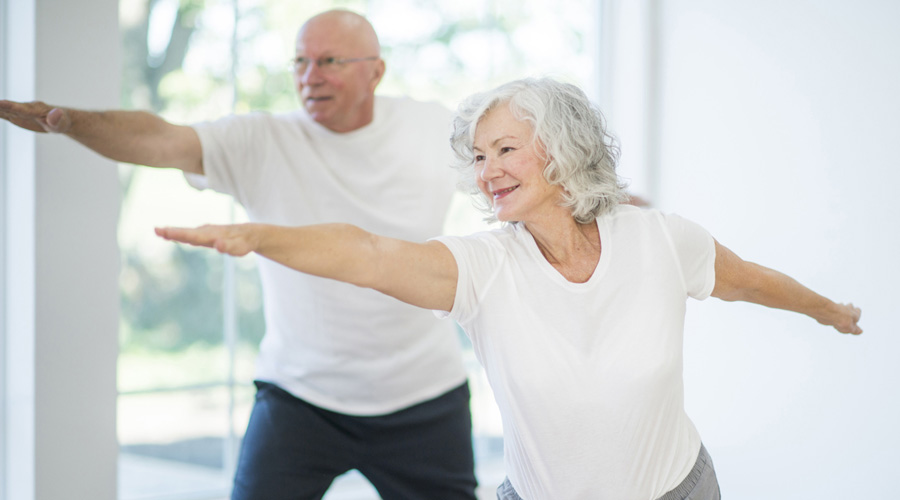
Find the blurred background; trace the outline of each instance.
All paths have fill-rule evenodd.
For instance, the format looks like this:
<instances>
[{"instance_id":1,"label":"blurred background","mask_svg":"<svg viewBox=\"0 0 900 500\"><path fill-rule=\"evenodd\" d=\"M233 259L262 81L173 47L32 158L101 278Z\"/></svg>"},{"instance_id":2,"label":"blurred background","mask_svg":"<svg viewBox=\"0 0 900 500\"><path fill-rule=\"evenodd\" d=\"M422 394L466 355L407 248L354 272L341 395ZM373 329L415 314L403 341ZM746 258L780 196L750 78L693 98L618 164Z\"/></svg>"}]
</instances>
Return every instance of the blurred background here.
<instances>
[{"instance_id":1,"label":"blurred background","mask_svg":"<svg viewBox=\"0 0 900 500\"><path fill-rule=\"evenodd\" d=\"M548 73L585 86L595 70L593 36L597 15L588 1L580 0L554 4L542 1L516 2L319 1L301 2L278 0L234 1L120 0L119 7L123 44L123 107L156 110L172 122L189 123L257 109L284 111L299 107L289 68L297 29L304 20L321 11L337 7L355 10L370 18L380 36L388 71L378 93L438 101L451 109L462 98L475 91L529 74ZM227 492L238 446L253 402L253 365L264 328L259 283L253 258L233 260L208 252L169 244L153 236L153 226L246 220L242 210L226 196L198 192L188 186L179 171L161 173L123 164L120 168L123 201L118 233L122 253L120 351L118 362L118 434L120 446L119 498L195 497L205 491L211 497ZM474 433L482 490L490 497L503 478L501 428L492 397L466 337L461 334L473 393ZM461 194L448 221L448 232L467 233L482 227L479 217ZM375 491L354 471L339 481L326 498L377 498Z\"/></svg>"},{"instance_id":2,"label":"blurred background","mask_svg":"<svg viewBox=\"0 0 900 500\"><path fill-rule=\"evenodd\" d=\"M3 26L0 98L151 110L176 123L190 123L252 110L285 111L299 106L288 69L297 28L313 14L339 6L367 15L380 35L388 71L378 93L438 101L451 108L466 95L519 77L548 75L580 85L603 109L622 146L621 172L635 193L657 208L695 220L741 257L784 271L824 295L863 307L863 337L846 337L798 315L712 299L689 303L685 352L687 408L715 462L724 495L733 499L897 499L891 478L900 465L898 337L890 318L900 273L891 256L900 242L899 210L891 197L900 181L894 142L900 131L900 4L884 1L719 2L695 0L462 0L78 0L0 0ZM119 165L117 178L100 166L94 171L70 165L58 187L44 187L56 165L96 161L58 138L27 139L7 126L3 132L2 270L3 425L0 499L57 498L42 481L76 455L79 447L57 448L73 434L104 436L85 469L102 469L98 481L73 472L66 491L81 491L78 482L110 482L97 494L71 497L161 500L227 498L237 449L252 405L253 362L264 327L254 258L232 259L163 242L153 236L152 227L245 220L241 209L226 197L189 188L180 173ZM485 499L503 478L501 429L487 384L468 350L478 473ZM66 237L97 263L85 272L107 277L86 288L60 279L73 264L65 251L46 272L40 256L57 251L51 240L75 225L86 226L80 197L105 199L107 230L94 239L71 233ZM70 298L96 286L104 291L105 328L89 325L90 335L76 337L78 320L47 324L40 319L76 307ZM326 499L372 499L378 496L357 473L340 478ZM461 195L447 221L447 233L464 234L485 227ZM59 393L41 388L71 383L81 397L58 408ZM63 372L52 360L70 360L74 350L83 364ZM71 425L73 407L102 417ZM53 420L56 439L40 438ZM90 372L101 388L77 379Z\"/></svg>"}]
</instances>

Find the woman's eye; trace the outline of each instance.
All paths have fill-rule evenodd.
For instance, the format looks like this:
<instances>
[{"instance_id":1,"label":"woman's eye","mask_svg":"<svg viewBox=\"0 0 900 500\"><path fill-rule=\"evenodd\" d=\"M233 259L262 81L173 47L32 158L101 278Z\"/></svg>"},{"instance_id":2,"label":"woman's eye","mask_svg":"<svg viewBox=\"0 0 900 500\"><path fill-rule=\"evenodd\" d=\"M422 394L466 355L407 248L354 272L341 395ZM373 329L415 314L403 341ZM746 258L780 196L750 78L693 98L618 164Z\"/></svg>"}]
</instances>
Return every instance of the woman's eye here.
<instances>
[{"instance_id":1,"label":"woman's eye","mask_svg":"<svg viewBox=\"0 0 900 500\"><path fill-rule=\"evenodd\" d=\"M510 147L503 147L499 150L501 154L509 152L514 150L514 148Z\"/></svg>"},{"instance_id":2,"label":"woman's eye","mask_svg":"<svg viewBox=\"0 0 900 500\"><path fill-rule=\"evenodd\" d=\"M485 157L484 155L477 155L473 158L476 163L484 161Z\"/></svg>"}]
</instances>

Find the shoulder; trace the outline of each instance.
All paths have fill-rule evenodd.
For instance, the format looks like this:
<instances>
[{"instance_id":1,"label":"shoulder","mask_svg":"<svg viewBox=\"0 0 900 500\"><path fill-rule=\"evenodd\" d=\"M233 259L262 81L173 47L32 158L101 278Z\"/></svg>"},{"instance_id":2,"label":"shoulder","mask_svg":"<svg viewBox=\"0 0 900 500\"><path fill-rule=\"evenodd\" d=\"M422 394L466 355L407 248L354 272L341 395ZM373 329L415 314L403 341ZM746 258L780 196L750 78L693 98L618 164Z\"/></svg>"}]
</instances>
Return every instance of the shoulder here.
<instances>
[{"instance_id":1,"label":"shoulder","mask_svg":"<svg viewBox=\"0 0 900 500\"><path fill-rule=\"evenodd\" d=\"M626 204L620 204L607 214L598 217L598 221L608 223L611 227L619 229L634 229L650 225L650 226L663 224L665 216L662 212L656 209L642 208Z\"/></svg>"},{"instance_id":2,"label":"shoulder","mask_svg":"<svg viewBox=\"0 0 900 500\"><path fill-rule=\"evenodd\" d=\"M446 240L466 242L468 244L479 244L497 246L501 247L508 245L510 241L515 240L520 229L514 224L508 224L498 228L485 230L472 233L465 235L448 235L436 237L434 239L442 241Z\"/></svg>"},{"instance_id":3,"label":"shoulder","mask_svg":"<svg viewBox=\"0 0 900 500\"><path fill-rule=\"evenodd\" d=\"M463 236L441 236L433 239L447 246L455 256L461 257L465 255L483 258L507 253L508 249L516 243L517 237L517 230L512 224L498 229L483 231Z\"/></svg>"},{"instance_id":4,"label":"shoulder","mask_svg":"<svg viewBox=\"0 0 900 500\"><path fill-rule=\"evenodd\" d=\"M263 111L255 111L247 113L227 115L217 119L193 124L194 128L221 129L247 127L276 127L288 125L295 125L303 120L303 113L299 111L287 113L274 114Z\"/></svg>"},{"instance_id":5,"label":"shoulder","mask_svg":"<svg viewBox=\"0 0 900 500\"><path fill-rule=\"evenodd\" d=\"M691 221L676 213L669 213L653 208L643 208L625 204L620 204L610 213L599 218L601 220L605 219L623 226L639 225L650 226L677 226L685 224L696 224Z\"/></svg>"},{"instance_id":6,"label":"shoulder","mask_svg":"<svg viewBox=\"0 0 900 500\"><path fill-rule=\"evenodd\" d=\"M634 244L647 245L665 244L664 246L678 245L681 240L694 241L708 237L706 230L696 223L677 214L664 212L657 209L642 208L622 204L608 214L598 218L598 226L608 228L609 234L613 239L621 241L630 241Z\"/></svg>"}]
</instances>

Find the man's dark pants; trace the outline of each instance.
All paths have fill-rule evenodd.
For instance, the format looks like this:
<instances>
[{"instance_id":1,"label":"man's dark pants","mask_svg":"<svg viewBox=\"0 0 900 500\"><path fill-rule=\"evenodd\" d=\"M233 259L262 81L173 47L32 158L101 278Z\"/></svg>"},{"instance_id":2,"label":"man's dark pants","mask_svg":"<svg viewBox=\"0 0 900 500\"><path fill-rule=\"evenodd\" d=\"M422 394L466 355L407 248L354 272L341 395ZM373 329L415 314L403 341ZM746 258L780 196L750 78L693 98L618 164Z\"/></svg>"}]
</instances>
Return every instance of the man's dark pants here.
<instances>
[{"instance_id":1,"label":"man's dark pants","mask_svg":"<svg viewBox=\"0 0 900 500\"><path fill-rule=\"evenodd\" d=\"M350 416L322 409L299 399L273 384L257 381L256 401L242 445L231 500L295 500L320 499L336 477L355 468L371 482L384 500L418 499L437 500L475 499L476 482L471 437L470 395L467 383L437 398L388 415L367 417Z\"/></svg>"}]
</instances>

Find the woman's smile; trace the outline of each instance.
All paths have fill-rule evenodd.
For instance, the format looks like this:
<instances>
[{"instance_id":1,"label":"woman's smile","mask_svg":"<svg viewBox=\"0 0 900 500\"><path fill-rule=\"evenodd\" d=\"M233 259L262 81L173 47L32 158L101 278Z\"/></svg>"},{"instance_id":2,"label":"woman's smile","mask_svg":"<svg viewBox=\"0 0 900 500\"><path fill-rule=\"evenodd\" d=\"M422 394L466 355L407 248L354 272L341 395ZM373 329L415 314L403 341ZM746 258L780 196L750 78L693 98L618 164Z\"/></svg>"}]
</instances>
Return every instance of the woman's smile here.
<instances>
[{"instance_id":1,"label":"woman's smile","mask_svg":"<svg viewBox=\"0 0 900 500\"><path fill-rule=\"evenodd\" d=\"M502 221L525 221L537 214L546 213L549 207L558 207L561 196L561 188L557 185L551 185L543 175L548 160L541 144L535 141L532 126L527 122L516 119L508 105L500 105L485 114L476 127L473 148L475 159L476 180L480 189L492 203L495 216Z\"/></svg>"}]
</instances>

